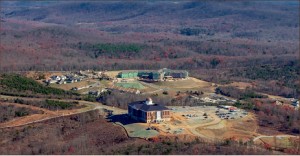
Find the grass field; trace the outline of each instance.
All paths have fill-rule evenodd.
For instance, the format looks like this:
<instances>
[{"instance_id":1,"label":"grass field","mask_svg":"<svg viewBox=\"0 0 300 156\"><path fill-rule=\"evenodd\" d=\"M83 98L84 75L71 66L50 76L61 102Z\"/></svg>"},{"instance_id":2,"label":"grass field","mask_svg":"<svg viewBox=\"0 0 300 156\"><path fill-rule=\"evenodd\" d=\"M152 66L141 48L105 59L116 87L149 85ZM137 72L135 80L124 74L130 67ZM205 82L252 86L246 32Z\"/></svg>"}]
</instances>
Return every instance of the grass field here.
<instances>
[{"instance_id":1,"label":"grass field","mask_svg":"<svg viewBox=\"0 0 300 156\"><path fill-rule=\"evenodd\" d=\"M65 90L69 90L73 88L74 87L78 87L76 88L83 87L93 84L95 82L85 81L81 81L79 82L72 83L62 84L51 84L50 86L55 88L59 88Z\"/></svg>"},{"instance_id":2,"label":"grass field","mask_svg":"<svg viewBox=\"0 0 300 156\"><path fill-rule=\"evenodd\" d=\"M111 84L111 82L107 80L101 80L100 83L104 85L106 87L110 86Z\"/></svg>"},{"instance_id":3,"label":"grass field","mask_svg":"<svg viewBox=\"0 0 300 156\"><path fill-rule=\"evenodd\" d=\"M132 137L149 138L159 135L159 134L160 133L155 130L146 130L148 127L148 125L143 123L131 123L133 124L123 125L123 126L127 131L129 136Z\"/></svg>"},{"instance_id":4,"label":"grass field","mask_svg":"<svg viewBox=\"0 0 300 156\"><path fill-rule=\"evenodd\" d=\"M204 81L200 80L190 77L190 78L185 80L169 81L165 81L153 83L159 86L169 87L170 88L182 89L186 89L201 88L199 87L204 88L210 88L212 87L211 83Z\"/></svg>"},{"instance_id":5,"label":"grass field","mask_svg":"<svg viewBox=\"0 0 300 156\"><path fill-rule=\"evenodd\" d=\"M129 88L140 89L144 89L145 87L141 84L138 82L132 82L124 83L126 82L122 83L124 82L120 83L116 83L116 87L117 86L125 88Z\"/></svg>"}]
</instances>

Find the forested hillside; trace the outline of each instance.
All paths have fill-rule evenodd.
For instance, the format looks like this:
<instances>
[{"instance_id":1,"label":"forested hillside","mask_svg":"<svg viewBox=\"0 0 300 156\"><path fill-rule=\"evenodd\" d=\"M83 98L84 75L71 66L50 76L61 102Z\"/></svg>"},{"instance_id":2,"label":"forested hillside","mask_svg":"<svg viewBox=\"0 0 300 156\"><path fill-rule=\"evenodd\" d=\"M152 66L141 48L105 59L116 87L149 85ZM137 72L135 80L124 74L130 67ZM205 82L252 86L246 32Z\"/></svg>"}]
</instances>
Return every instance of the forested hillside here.
<instances>
[{"instance_id":1,"label":"forested hillside","mask_svg":"<svg viewBox=\"0 0 300 156\"><path fill-rule=\"evenodd\" d=\"M175 69L188 69L193 76L210 81L221 83L226 83L232 81L254 81L258 84L255 89L265 92L294 98L297 94L297 78L299 74L299 64L297 60L299 56L299 1L278 2L274 1L222 1L218 2L212 1L132 1L128 2L108 1L93 1L81 2L77 1L49 2L27 3L19 1L1 1L1 31L0 35L1 41L0 45L1 57L0 70L3 72L21 70L67 70L90 69L106 70L129 69L156 69L165 67ZM260 85L266 83L274 89L266 89ZM285 88L279 92L279 88Z\"/></svg>"}]
</instances>

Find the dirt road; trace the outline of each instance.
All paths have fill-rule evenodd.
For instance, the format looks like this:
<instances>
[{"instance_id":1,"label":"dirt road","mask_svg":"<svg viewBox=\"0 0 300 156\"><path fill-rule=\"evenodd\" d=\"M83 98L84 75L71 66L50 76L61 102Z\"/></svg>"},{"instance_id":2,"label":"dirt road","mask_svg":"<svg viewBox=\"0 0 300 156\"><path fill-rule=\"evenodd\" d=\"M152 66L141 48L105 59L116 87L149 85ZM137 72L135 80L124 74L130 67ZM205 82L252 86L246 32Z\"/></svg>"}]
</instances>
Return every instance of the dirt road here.
<instances>
[{"instance_id":1,"label":"dirt road","mask_svg":"<svg viewBox=\"0 0 300 156\"><path fill-rule=\"evenodd\" d=\"M38 122L40 122L64 116L68 116L73 115L98 109L101 110L105 109L113 111L113 114L123 114L127 113L127 110L125 110L114 107L107 106L97 102L92 102L77 100L72 100L74 101L78 101L80 105L85 105L86 107L78 109L68 110L61 110L53 111L37 107L27 105L17 104L13 103L13 105L24 107L36 110L41 110L45 113L43 114L35 114L26 116L19 118L3 123L0 124L0 128L6 128L20 126L26 125ZM3 97L8 98L17 98L19 97L5 96L1 96L3 99Z\"/></svg>"}]
</instances>

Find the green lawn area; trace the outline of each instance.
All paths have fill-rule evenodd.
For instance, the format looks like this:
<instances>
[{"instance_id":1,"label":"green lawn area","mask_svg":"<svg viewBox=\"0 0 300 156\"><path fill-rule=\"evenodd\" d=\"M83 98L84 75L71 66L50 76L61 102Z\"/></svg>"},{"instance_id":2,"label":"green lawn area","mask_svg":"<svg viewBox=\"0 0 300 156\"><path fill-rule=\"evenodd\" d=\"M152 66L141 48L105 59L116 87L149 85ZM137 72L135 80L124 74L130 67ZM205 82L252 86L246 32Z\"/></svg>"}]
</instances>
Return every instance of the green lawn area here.
<instances>
[{"instance_id":1,"label":"green lawn area","mask_svg":"<svg viewBox=\"0 0 300 156\"><path fill-rule=\"evenodd\" d=\"M145 87L141 84L137 82L127 82L129 83L125 82L127 83L123 82L121 83L116 83L116 87L117 86L125 88L129 88L140 89L144 89Z\"/></svg>"}]
</instances>

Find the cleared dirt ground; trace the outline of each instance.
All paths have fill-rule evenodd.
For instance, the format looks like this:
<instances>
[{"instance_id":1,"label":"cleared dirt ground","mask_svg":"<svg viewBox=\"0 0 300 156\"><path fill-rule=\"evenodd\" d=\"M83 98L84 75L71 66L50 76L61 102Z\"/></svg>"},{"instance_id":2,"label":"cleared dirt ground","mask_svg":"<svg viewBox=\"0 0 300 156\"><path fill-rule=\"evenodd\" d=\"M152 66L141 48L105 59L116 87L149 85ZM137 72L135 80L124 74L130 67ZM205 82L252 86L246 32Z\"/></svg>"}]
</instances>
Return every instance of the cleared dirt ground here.
<instances>
[{"instance_id":1,"label":"cleared dirt ground","mask_svg":"<svg viewBox=\"0 0 300 156\"><path fill-rule=\"evenodd\" d=\"M228 120L222 120L219 122L215 124L213 124L209 126L200 126L196 128L197 132L201 134L214 139L227 138L231 138L233 137L237 139L248 140L249 140L254 137L260 135L256 133L257 128L257 124L256 121L251 113L249 113L249 115L245 117L240 119Z\"/></svg>"},{"instance_id":2,"label":"cleared dirt ground","mask_svg":"<svg viewBox=\"0 0 300 156\"><path fill-rule=\"evenodd\" d=\"M162 123L152 123L149 127L154 127L159 133L155 135L155 133L151 136L161 135L164 136L169 136L188 135L201 137L210 140L229 138L235 137L237 140L242 139L240 140L248 141L253 138L260 135L256 133L257 128L257 124L255 118L250 112L249 115L242 118L229 120L223 120L216 116L215 113L216 107L211 106L206 108L200 107L188 107L184 108L180 107L172 107L173 109L171 115L171 121L167 121ZM137 123L132 123L123 125L132 136L140 137L143 132L136 132L132 131L132 127L136 127ZM139 123L140 131L148 128L150 124ZM187 114L191 114L195 117L188 118L184 116L182 116ZM147 138L150 136L145 134L146 135L142 136ZM204 113L206 113L207 117L203 116ZM137 127L134 131L139 131Z\"/></svg>"},{"instance_id":3,"label":"cleared dirt ground","mask_svg":"<svg viewBox=\"0 0 300 156\"><path fill-rule=\"evenodd\" d=\"M121 71L105 71L105 74L112 78L113 78L117 77L118 73L123 72ZM124 71L126 71L125 69Z\"/></svg>"}]
</instances>

